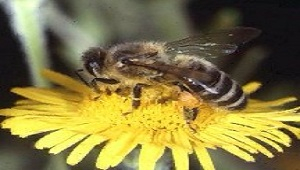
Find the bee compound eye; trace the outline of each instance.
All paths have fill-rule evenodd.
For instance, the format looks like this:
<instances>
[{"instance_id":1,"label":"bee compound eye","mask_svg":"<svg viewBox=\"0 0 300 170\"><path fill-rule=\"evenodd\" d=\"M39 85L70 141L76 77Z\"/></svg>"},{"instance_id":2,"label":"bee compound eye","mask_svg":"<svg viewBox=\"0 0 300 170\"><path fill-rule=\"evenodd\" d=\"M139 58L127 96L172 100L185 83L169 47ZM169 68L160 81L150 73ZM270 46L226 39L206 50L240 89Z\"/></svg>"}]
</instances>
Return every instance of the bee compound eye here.
<instances>
[{"instance_id":1,"label":"bee compound eye","mask_svg":"<svg viewBox=\"0 0 300 170\"><path fill-rule=\"evenodd\" d=\"M99 69L100 68L97 62L91 62L87 65L89 65L89 68L94 69Z\"/></svg>"},{"instance_id":2,"label":"bee compound eye","mask_svg":"<svg viewBox=\"0 0 300 170\"><path fill-rule=\"evenodd\" d=\"M98 63L93 61L89 61L91 62L86 62L84 65L86 69L90 74L95 76L95 71L99 72L101 69Z\"/></svg>"}]
</instances>

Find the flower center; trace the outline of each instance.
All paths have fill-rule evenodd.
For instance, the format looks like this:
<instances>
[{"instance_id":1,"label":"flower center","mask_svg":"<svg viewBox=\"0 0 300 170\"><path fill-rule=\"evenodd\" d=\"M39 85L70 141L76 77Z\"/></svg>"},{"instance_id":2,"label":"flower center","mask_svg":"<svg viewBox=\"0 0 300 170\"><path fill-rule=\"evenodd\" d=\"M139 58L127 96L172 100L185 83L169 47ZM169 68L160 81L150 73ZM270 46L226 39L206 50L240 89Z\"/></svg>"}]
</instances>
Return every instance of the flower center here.
<instances>
[{"instance_id":1,"label":"flower center","mask_svg":"<svg viewBox=\"0 0 300 170\"><path fill-rule=\"evenodd\" d=\"M163 103L155 103L144 105L143 101L140 107L136 109L132 109L131 102L130 98L120 96L114 93L110 95L104 95L95 100L87 99L83 100L82 104L80 107L82 115L87 116L99 118L97 121L100 123L108 123L112 125L125 125L135 127L142 127L157 130L165 129L169 130L173 130L178 128L186 126L186 122L183 117L182 106L178 106L178 102L174 101L166 101Z\"/></svg>"},{"instance_id":2,"label":"flower center","mask_svg":"<svg viewBox=\"0 0 300 170\"><path fill-rule=\"evenodd\" d=\"M110 93L112 94L104 93L100 94L99 96L93 99L86 97L79 106L80 112L83 116L97 118L99 123L108 124L112 126L120 125L139 128L140 127L155 130L176 130L179 128L189 128L189 123L193 121L187 119L184 111L184 107L189 107L190 102L185 101L181 101L179 96L181 92L174 88L159 88L150 88L143 90L141 101L141 105L136 109L132 109L132 102L131 95L120 95L116 93ZM198 102L198 111L202 112L203 103ZM204 113L208 111L204 111Z\"/></svg>"}]
</instances>

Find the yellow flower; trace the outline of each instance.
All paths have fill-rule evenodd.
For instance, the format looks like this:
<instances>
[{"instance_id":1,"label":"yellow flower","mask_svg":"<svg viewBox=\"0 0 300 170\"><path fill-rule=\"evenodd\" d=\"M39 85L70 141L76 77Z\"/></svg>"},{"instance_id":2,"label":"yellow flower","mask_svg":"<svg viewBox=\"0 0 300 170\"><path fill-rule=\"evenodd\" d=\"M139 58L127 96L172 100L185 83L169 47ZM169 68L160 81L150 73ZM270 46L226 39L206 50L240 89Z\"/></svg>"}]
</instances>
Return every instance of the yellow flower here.
<instances>
[{"instance_id":1,"label":"yellow flower","mask_svg":"<svg viewBox=\"0 0 300 170\"><path fill-rule=\"evenodd\" d=\"M238 111L229 111L201 102L197 106L200 112L194 121L187 123L184 119L182 108L186 103L175 98L167 98L173 92L160 91L155 87L144 90L141 107L131 112L131 95L122 95L118 93L109 93L104 90L101 94L94 94L92 89L73 79L61 74L46 70L43 75L61 87L51 88L38 88L34 87L20 88L13 88L11 91L26 98L18 101L14 107L0 110L0 114L7 117L2 123L2 128L9 129L13 135L17 135L23 138L40 133L50 132L36 142L35 147L39 149L49 149L50 153L56 154L70 147L75 146L67 158L67 164L74 165L78 163L97 145L103 146L96 161L96 167L102 169L117 166L125 157L129 153L138 146L140 150L138 158L138 165L140 170L153 170L157 161L164 153L167 147L171 150L174 164L177 170L189 170L189 155L195 153L200 163L205 170L214 170L214 165L207 150L221 148L247 161L255 161L253 155L261 153L270 158L274 156L269 147L265 147L265 143L280 152L284 152L282 146L289 146L292 140L282 129L288 130L300 139L300 129L287 124L286 122L300 122L300 115L296 113L300 108L284 109L280 106L297 99L291 97L270 101L262 101L250 99L246 109ZM250 94L259 88L259 83L254 82L243 87L245 93ZM158 102L155 98L161 98L165 96L165 102Z\"/></svg>"}]
</instances>

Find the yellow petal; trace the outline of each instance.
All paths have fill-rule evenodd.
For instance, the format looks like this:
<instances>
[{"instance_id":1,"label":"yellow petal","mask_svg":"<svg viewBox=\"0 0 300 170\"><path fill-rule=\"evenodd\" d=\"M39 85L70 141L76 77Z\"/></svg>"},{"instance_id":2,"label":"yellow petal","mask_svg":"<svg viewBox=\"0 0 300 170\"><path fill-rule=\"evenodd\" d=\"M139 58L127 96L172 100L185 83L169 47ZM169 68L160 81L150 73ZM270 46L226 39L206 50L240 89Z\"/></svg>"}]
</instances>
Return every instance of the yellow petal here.
<instances>
[{"instance_id":1,"label":"yellow petal","mask_svg":"<svg viewBox=\"0 0 300 170\"><path fill-rule=\"evenodd\" d=\"M231 145L226 145L221 147L223 148L223 149L239 157L240 158L245 160L246 161L250 162L254 162L255 160L253 156L250 156L252 155L248 153L238 147Z\"/></svg>"},{"instance_id":2,"label":"yellow petal","mask_svg":"<svg viewBox=\"0 0 300 170\"><path fill-rule=\"evenodd\" d=\"M204 170L215 170L215 168L212 161L210 156L206 148L199 145L195 147L194 148L194 149L198 158L198 159Z\"/></svg>"},{"instance_id":3,"label":"yellow petal","mask_svg":"<svg viewBox=\"0 0 300 170\"><path fill-rule=\"evenodd\" d=\"M62 125L54 125L47 122L41 121L38 120L27 116L18 116L20 117L15 117L8 119L7 119L3 122L2 123L2 128L10 129L12 134L17 135L18 135L23 138L31 135L49 131L58 129L64 126Z\"/></svg>"},{"instance_id":4,"label":"yellow petal","mask_svg":"<svg viewBox=\"0 0 300 170\"><path fill-rule=\"evenodd\" d=\"M255 153L258 151L247 144L242 141L237 140L239 139L234 139L233 137L224 135L222 134L210 134L215 137L217 141L218 140L223 141L225 143L226 141L227 145L228 145L228 144L239 147L240 148L242 148L246 150L251 153Z\"/></svg>"},{"instance_id":5,"label":"yellow petal","mask_svg":"<svg viewBox=\"0 0 300 170\"><path fill-rule=\"evenodd\" d=\"M141 148L139 159L139 170L154 170L155 166L156 163L159 158L163 155L165 148L166 147L158 145L151 143L147 144L143 144Z\"/></svg>"},{"instance_id":6,"label":"yellow petal","mask_svg":"<svg viewBox=\"0 0 300 170\"><path fill-rule=\"evenodd\" d=\"M175 147L173 148L172 149L172 153L175 165L176 170L188 170L189 168L189 163L188 152L184 149L179 147Z\"/></svg>"},{"instance_id":7,"label":"yellow petal","mask_svg":"<svg viewBox=\"0 0 300 170\"><path fill-rule=\"evenodd\" d=\"M269 129L271 130L266 130L266 132L262 132L261 135L262 136L266 138L270 139L276 142L286 146L290 146L291 138L287 135L279 130L275 129L273 130Z\"/></svg>"},{"instance_id":8,"label":"yellow petal","mask_svg":"<svg viewBox=\"0 0 300 170\"><path fill-rule=\"evenodd\" d=\"M46 104L38 104L34 105L23 105L14 107L14 109L19 110L33 110L40 111L40 116L41 115L63 115L63 113L67 113L66 116L67 115L72 114L74 115L74 110L77 108L72 107L67 105L61 106ZM30 115L34 115L36 114L32 114ZM30 113L30 112L31 111L27 112ZM68 114L68 111L70 113ZM39 116L39 113L37 113L38 114Z\"/></svg>"},{"instance_id":9,"label":"yellow petal","mask_svg":"<svg viewBox=\"0 0 300 170\"><path fill-rule=\"evenodd\" d=\"M187 133L181 129L177 129L179 130L173 133L173 135L174 141L172 142L175 142L177 146L180 146L185 148L186 150L191 151L192 151L192 147L190 141L190 139Z\"/></svg>"},{"instance_id":10,"label":"yellow petal","mask_svg":"<svg viewBox=\"0 0 300 170\"><path fill-rule=\"evenodd\" d=\"M97 159L97 161L96 166L101 169L107 169L107 168L115 166L121 162L128 153L134 149L137 145L137 141L135 140L139 133L139 132L135 133L125 133L121 134L118 138L114 140L110 140L101 151Z\"/></svg>"},{"instance_id":11,"label":"yellow petal","mask_svg":"<svg viewBox=\"0 0 300 170\"><path fill-rule=\"evenodd\" d=\"M296 122L300 122L300 116L294 115L288 115L286 116L278 116L270 118L270 119L284 122L289 122L293 121Z\"/></svg>"},{"instance_id":12,"label":"yellow petal","mask_svg":"<svg viewBox=\"0 0 300 170\"><path fill-rule=\"evenodd\" d=\"M73 136L52 147L49 151L49 153L56 154L57 154L66 149L70 147L83 139L88 135L86 134L77 134Z\"/></svg>"},{"instance_id":13,"label":"yellow petal","mask_svg":"<svg viewBox=\"0 0 300 170\"><path fill-rule=\"evenodd\" d=\"M242 87L244 92L247 94L250 94L254 92L260 88L261 84L262 83L256 82L253 82L249 83L245 85Z\"/></svg>"},{"instance_id":14,"label":"yellow petal","mask_svg":"<svg viewBox=\"0 0 300 170\"><path fill-rule=\"evenodd\" d=\"M287 125L284 127L284 128L291 132L299 139L300 139L300 129L299 128Z\"/></svg>"},{"instance_id":15,"label":"yellow petal","mask_svg":"<svg viewBox=\"0 0 300 170\"><path fill-rule=\"evenodd\" d=\"M100 135L91 135L79 144L74 149L70 154L67 159L67 163L71 165L74 165L81 161L96 145L99 145L103 142L107 140L108 139Z\"/></svg>"},{"instance_id":16,"label":"yellow petal","mask_svg":"<svg viewBox=\"0 0 300 170\"><path fill-rule=\"evenodd\" d=\"M18 94L27 98L33 100L43 103L58 105L75 105L70 101L68 101L62 98L61 94L55 94L55 93L48 90L41 89L35 88L13 88L11 91L14 93Z\"/></svg>"},{"instance_id":17,"label":"yellow petal","mask_svg":"<svg viewBox=\"0 0 300 170\"><path fill-rule=\"evenodd\" d=\"M53 132L47 135L40 139L36 142L35 147L38 149L51 148L71 138L77 134L78 133L66 130L59 130L54 132Z\"/></svg>"},{"instance_id":18,"label":"yellow petal","mask_svg":"<svg viewBox=\"0 0 300 170\"><path fill-rule=\"evenodd\" d=\"M275 100L269 101L265 101L251 100L251 104L250 106L254 108L258 108L256 107L263 108L270 107L281 106L283 105L297 100L297 98L293 97L287 97L283 98Z\"/></svg>"},{"instance_id":19,"label":"yellow petal","mask_svg":"<svg viewBox=\"0 0 300 170\"><path fill-rule=\"evenodd\" d=\"M262 146L258 143L248 138L246 133L242 133L234 131L230 131L224 130L224 133L228 136L229 136L234 139L238 141L242 142L242 144L237 144L235 145L246 150L254 154L260 152L265 152L267 149Z\"/></svg>"},{"instance_id":20,"label":"yellow petal","mask_svg":"<svg viewBox=\"0 0 300 170\"><path fill-rule=\"evenodd\" d=\"M35 101L26 99L22 99L17 101L13 104L18 105L31 105L40 104L40 102Z\"/></svg>"},{"instance_id":21,"label":"yellow petal","mask_svg":"<svg viewBox=\"0 0 300 170\"><path fill-rule=\"evenodd\" d=\"M271 146L277 150L277 151L282 152L283 150L280 145L279 145L273 141L263 136L255 136L255 138ZM274 156L270 151L269 154L265 154L267 157L272 158Z\"/></svg>"},{"instance_id":22,"label":"yellow petal","mask_svg":"<svg viewBox=\"0 0 300 170\"><path fill-rule=\"evenodd\" d=\"M69 89L70 90L83 94L87 94L91 93L91 89L80 82L77 81L72 78L62 74L50 70L46 70L46 69L42 71L42 75L50 80L55 83L65 87Z\"/></svg>"},{"instance_id":23,"label":"yellow petal","mask_svg":"<svg viewBox=\"0 0 300 170\"><path fill-rule=\"evenodd\" d=\"M28 107L24 110L18 107L15 107L11 109L1 109L0 111L0 115L5 116L9 116L9 117L13 116L17 117L20 116L31 115L35 116L39 115L52 116L63 116L61 115L69 116L74 115L74 112L67 112L67 111L62 109L63 108L58 107L54 107L52 106L53 112L48 112L37 110L31 109L33 110L28 110L27 111ZM59 110L61 109L61 111L62 112L56 112L59 111ZM47 108L49 107L45 107L43 108ZM16 109L17 108L19 109ZM54 110L56 111L53 111Z\"/></svg>"},{"instance_id":24,"label":"yellow petal","mask_svg":"<svg viewBox=\"0 0 300 170\"><path fill-rule=\"evenodd\" d=\"M248 134L243 134L239 133L239 134L232 135L231 137L241 141L250 146L252 149L249 149L242 146L240 147L250 152L257 153L259 152L264 154L265 155L269 155L271 154L269 150L260 144L255 141L251 139L247 136L243 136ZM253 152L253 149L255 150L258 152ZM250 135L249 135L250 137L252 136Z\"/></svg>"},{"instance_id":25,"label":"yellow petal","mask_svg":"<svg viewBox=\"0 0 300 170\"><path fill-rule=\"evenodd\" d=\"M98 134L96 133L101 132L101 134L108 133L114 133L114 134L108 135L105 136L112 136L112 135L116 134L112 128L111 130L111 125L103 123L98 123L100 122L96 120L92 120L87 118L82 118L82 122L78 123L78 125L74 126L70 126L68 129L78 133L91 134ZM106 132L107 131L109 132Z\"/></svg>"}]
</instances>

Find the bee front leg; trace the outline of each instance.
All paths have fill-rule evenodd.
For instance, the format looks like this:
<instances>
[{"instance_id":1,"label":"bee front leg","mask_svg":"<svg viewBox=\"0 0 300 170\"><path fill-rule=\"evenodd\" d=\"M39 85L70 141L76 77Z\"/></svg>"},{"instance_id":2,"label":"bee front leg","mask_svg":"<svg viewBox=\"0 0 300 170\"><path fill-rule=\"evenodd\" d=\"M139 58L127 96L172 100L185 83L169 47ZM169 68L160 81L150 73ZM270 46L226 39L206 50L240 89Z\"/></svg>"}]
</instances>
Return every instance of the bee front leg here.
<instances>
[{"instance_id":1,"label":"bee front leg","mask_svg":"<svg viewBox=\"0 0 300 170\"><path fill-rule=\"evenodd\" d=\"M107 84L116 84L120 82L114 79L105 78L97 77L93 77L92 79L88 77L85 73L83 69L79 69L75 71L76 75L80 78L80 80L86 84L88 86L92 88L93 88L96 93L100 93L101 92L98 86L97 82L101 82Z\"/></svg>"},{"instance_id":2,"label":"bee front leg","mask_svg":"<svg viewBox=\"0 0 300 170\"><path fill-rule=\"evenodd\" d=\"M98 86L97 85L97 78L92 78L94 79L89 78L85 73L83 69L79 69L75 71L75 73L83 83L84 83L88 86L92 88L93 88L96 93L100 93L100 90Z\"/></svg>"},{"instance_id":3,"label":"bee front leg","mask_svg":"<svg viewBox=\"0 0 300 170\"><path fill-rule=\"evenodd\" d=\"M82 69L77 69L75 72L76 76L84 83L88 86L89 86L89 82L88 84L89 81L84 78L85 77L87 76L83 76L82 72L83 74L84 72L84 70Z\"/></svg>"}]
</instances>

